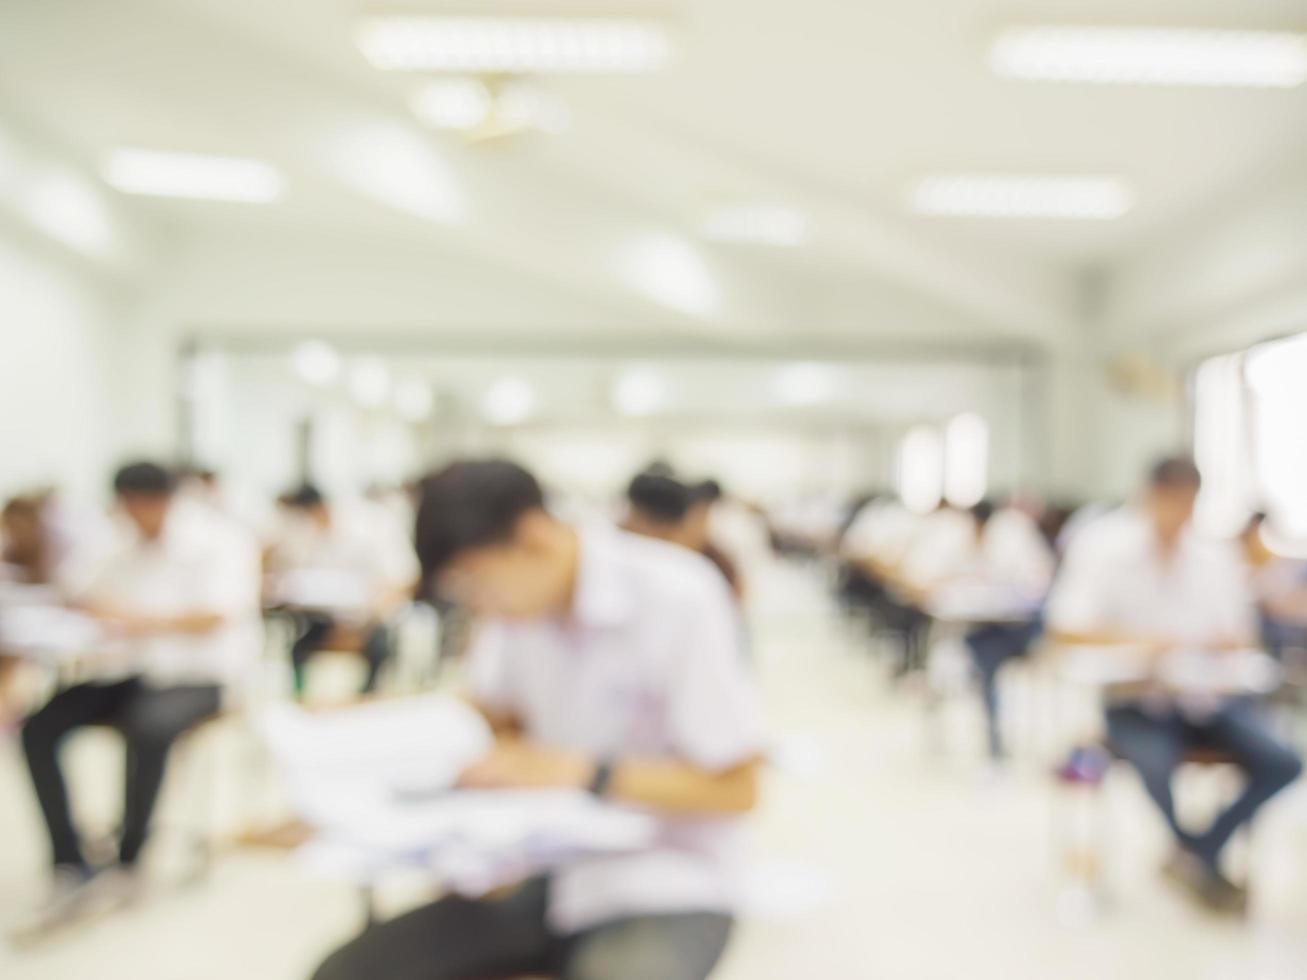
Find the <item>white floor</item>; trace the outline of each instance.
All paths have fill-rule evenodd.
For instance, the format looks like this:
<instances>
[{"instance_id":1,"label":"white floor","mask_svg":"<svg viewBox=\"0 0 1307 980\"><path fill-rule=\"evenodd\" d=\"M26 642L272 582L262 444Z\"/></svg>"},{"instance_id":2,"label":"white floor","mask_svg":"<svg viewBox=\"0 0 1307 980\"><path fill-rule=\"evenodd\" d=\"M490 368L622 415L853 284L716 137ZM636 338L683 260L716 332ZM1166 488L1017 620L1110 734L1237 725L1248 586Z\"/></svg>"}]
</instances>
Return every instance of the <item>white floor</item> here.
<instances>
[{"instance_id":1,"label":"white floor","mask_svg":"<svg viewBox=\"0 0 1307 980\"><path fill-rule=\"evenodd\" d=\"M1111 905L1093 915L1070 886L1052 835L1055 814L1077 812L1051 785L1048 762L1085 707L1053 696L1039 681L1016 676L1009 685L1018 759L998 777L979 758L979 716L970 696L954 697L931 723L917 691L892 688L861 636L837 622L813 574L786 569L768 587L753 631L772 724L775 761L757 823L758 843L750 912L718 976L723 980L811 978L1067 978L1149 977L1155 980L1302 980L1307 968L1307 790L1291 790L1258 824L1252 856L1257 889L1251 921L1240 925L1197 912L1156 875L1167 843L1131 775L1115 774L1108 792ZM0 948L0 976L9 980L231 980L296 980L359 924L356 897L349 887L309 877L282 853L235 851L222 856L208 879L187 889L169 884L165 867L146 904L33 949ZM0 926L15 921L40 895L45 847L17 747L12 740L0 747ZM112 812L116 759L112 745L92 733L73 748L83 812L91 819ZM168 815L185 813L185 789L174 786L166 801ZM236 742L219 747L226 766L237 766L244 756Z\"/></svg>"}]
</instances>

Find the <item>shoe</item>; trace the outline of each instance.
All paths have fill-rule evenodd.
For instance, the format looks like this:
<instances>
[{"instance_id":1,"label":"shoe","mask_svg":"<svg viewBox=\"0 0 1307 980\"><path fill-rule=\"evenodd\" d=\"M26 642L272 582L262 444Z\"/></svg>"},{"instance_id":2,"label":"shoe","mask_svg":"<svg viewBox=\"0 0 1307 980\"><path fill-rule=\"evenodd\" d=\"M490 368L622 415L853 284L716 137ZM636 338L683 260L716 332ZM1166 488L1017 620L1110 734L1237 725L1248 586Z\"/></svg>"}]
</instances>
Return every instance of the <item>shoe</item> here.
<instances>
[{"instance_id":1,"label":"shoe","mask_svg":"<svg viewBox=\"0 0 1307 980\"><path fill-rule=\"evenodd\" d=\"M91 908L91 887L97 876L89 866L63 865L55 868L49 892L41 906L19 924L11 933L11 939L17 944L32 943L52 932L87 918Z\"/></svg>"},{"instance_id":2,"label":"shoe","mask_svg":"<svg viewBox=\"0 0 1307 980\"><path fill-rule=\"evenodd\" d=\"M143 898L145 881L143 875L135 866L129 865L117 864L101 872L88 887L89 895L88 900L97 914L104 914L134 905Z\"/></svg>"},{"instance_id":3,"label":"shoe","mask_svg":"<svg viewBox=\"0 0 1307 980\"><path fill-rule=\"evenodd\" d=\"M1179 848L1163 866L1163 875L1184 889L1186 893L1210 911L1231 915L1242 916L1248 911L1248 890L1233 883L1220 872L1192 853Z\"/></svg>"}]
</instances>

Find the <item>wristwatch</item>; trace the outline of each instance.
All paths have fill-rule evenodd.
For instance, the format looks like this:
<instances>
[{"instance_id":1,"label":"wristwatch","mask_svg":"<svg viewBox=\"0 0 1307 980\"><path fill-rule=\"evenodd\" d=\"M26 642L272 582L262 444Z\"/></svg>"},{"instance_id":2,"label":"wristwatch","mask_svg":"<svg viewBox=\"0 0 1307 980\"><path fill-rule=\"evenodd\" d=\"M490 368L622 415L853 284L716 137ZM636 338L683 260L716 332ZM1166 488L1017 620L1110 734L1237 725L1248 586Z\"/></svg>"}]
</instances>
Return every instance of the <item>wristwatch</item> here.
<instances>
[{"instance_id":1,"label":"wristwatch","mask_svg":"<svg viewBox=\"0 0 1307 980\"><path fill-rule=\"evenodd\" d=\"M607 796L613 776L614 762L610 759L602 759L597 764L587 791L595 797L602 798Z\"/></svg>"}]
</instances>

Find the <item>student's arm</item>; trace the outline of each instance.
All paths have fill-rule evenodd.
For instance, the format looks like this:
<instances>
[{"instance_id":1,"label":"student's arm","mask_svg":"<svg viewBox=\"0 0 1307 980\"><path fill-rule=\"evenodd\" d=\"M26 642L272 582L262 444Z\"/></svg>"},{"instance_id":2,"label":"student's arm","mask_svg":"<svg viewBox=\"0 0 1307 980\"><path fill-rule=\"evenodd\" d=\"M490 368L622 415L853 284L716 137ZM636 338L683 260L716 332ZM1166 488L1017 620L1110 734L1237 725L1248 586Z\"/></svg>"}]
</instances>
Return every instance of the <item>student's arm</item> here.
<instances>
[{"instance_id":1,"label":"student's arm","mask_svg":"<svg viewBox=\"0 0 1307 980\"><path fill-rule=\"evenodd\" d=\"M710 771L683 760L641 759L629 758L612 761L612 772L606 797L618 802L675 813L708 815L740 813L754 808L758 794L758 760L750 760L720 772ZM515 738L500 739L492 753L465 771L461 781L464 786L479 788L588 788L595 778L600 762L583 754L554 749Z\"/></svg>"}]
</instances>

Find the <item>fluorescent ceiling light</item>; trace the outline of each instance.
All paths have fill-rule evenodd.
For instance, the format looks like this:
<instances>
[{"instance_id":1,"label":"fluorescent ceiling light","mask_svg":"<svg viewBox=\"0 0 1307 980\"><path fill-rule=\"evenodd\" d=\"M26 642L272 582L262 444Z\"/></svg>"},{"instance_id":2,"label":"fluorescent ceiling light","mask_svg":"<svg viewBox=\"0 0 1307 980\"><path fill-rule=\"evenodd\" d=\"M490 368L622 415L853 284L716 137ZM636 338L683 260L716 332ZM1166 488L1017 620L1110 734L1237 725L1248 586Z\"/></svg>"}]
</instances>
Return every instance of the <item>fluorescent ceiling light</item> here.
<instances>
[{"instance_id":1,"label":"fluorescent ceiling light","mask_svg":"<svg viewBox=\"0 0 1307 980\"><path fill-rule=\"evenodd\" d=\"M91 182L73 173L61 171L42 175L33 181L19 201L31 223L48 235L85 254L98 256L107 254L114 245L113 221L102 195Z\"/></svg>"},{"instance_id":2,"label":"fluorescent ceiling light","mask_svg":"<svg viewBox=\"0 0 1307 980\"><path fill-rule=\"evenodd\" d=\"M353 365L348 380L350 393L359 405L368 408L378 408L385 403L390 392L391 382L389 371L381 358L373 356L362 358Z\"/></svg>"},{"instance_id":3,"label":"fluorescent ceiling light","mask_svg":"<svg viewBox=\"0 0 1307 980\"><path fill-rule=\"evenodd\" d=\"M457 223L465 217L466 201L462 188L450 166L432 147L429 135L415 126L383 121L345 127L333 133L323 144L322 161L333 176L362 195L385 206L427 220L445 224Z\"/></svg>"},{"instance_id":4,"label":"fluorescent ceiling light","mask_svg":"<svg viewBox=\"0 0 1307 980\"><path fill-rule=\"evenodd\" d=\"M692 242L673 234L662 232L652 232L637 236L620 247L615 256L617 272L628 285L658 303L686 314L696 316L711 316L720 310L722 299L720 287L702 253Z\"/></svg>"},{"instance_id":5,"label":"fluorescent ceiling light","mask_svg":"<svg viewBox=\"0 0 1307 980\"><path fill-rule=\"evenodd\" d=\"M341 370L341 358L337 351L328 343L316 340L304 342L295 347L291 354L292 369L299 378L310 385L325 386L336 380Z\"/></svg>"},{"instance_id":6,"label":"fluorescent ceiling light","mask_svg":"<svg viewBox=\"0 0 1307 980\"><path fill-rule=\"evenodd\" d=\"M365 19L358 32L358 45L371 64L383 70L534 73L636 72L657 69L670 60L671 42L664 27L652 21L619 18L535 17L382 16Z\"/></svg>"},{"instance_id":7,"label":"fluorescent ceiling light","mask_svg":"<svg viewBox=\"0 0 1307 980\"><path fill-rule=\"evenodd\" d=\"M280 173L270 165L254 159L125 148L114 150L105 161L102 174L106 182L121 192L133 194L254 203L265 203L277 199L282 193L284 181Z\"/></svg>"},{"instance_id":8,"label":"fluorescent ceiling light","mask_svg":"<svg viewBox=\"0 0 1307 980\"><path fill-rule=\"evenodd\" d=\"M536 398L535 391L529 383L519 378L509 377L497 380L487 390L482 400L482 411L487 420L496 425L506 426L518 424L527 420L535 412Z\"/></svg>"},{"instance_id":9,"label":"fluorescent ceiling light","mask_svg":"<svg viewBox=\"0 0 1307 980\"><path fill-rule=\"evenodd\" d=\"M654 414L664 407L668 399L668 385L663 375L651 369L633 369L625 372L617 379L613 389L613 406L620 414L631 417L642 417Z\"/></svg>"},{"instance_id":10,"label":"fluorescent ceiling light","mask_svg":"<svg viewBox=\"0 0 1307 980\"><path fill-rule=\"evenodd\" d=\"M917 183L911 194L912 208L922 214L1007 218L1041 218L1103 220L1119 218L1133 206L1133 194L1119 179L1104 177L1019 176L964 175L930 176Z\"/></svg>"},{"instance_id":11,"label":"fluorescent ceiling light","mask_svg":"<svg viewBox=\"0 0 1307 980\"><path fill-rule=\"evenodd\" d=\"M996 74L1017 79L1114 84L1229 87L1295 87L1307 80L1307 34L1287 32L1145 27L1024 26L1004 30L992 44L988 63Z\"/></svg>"},{"instance_id":12,"label":"fluorescent ceiling light","mask_svg":"<svg viewBox=\"0 0 1307 980\"><path fill-rule=\"evenodd\" d=\"M430 386L418 380L409 380L400 384L395 390L394 407L398 414L407 421L420 422L430 417L434 407L434 397Z\"/></svg>"},{"instance_id":13,"label":"fluorescent ceiling light","mask_svg":"<svg viewBox=\"0 0 1307 980\"><path fill-rule=\"evenodd\" d=\"M719 241L785 246L801 245L808 237L808 218L803 212L788 206L764 205L722 206L711 211L702 223L701 232L705 237Z\"/></svg>"}]
</instances>

